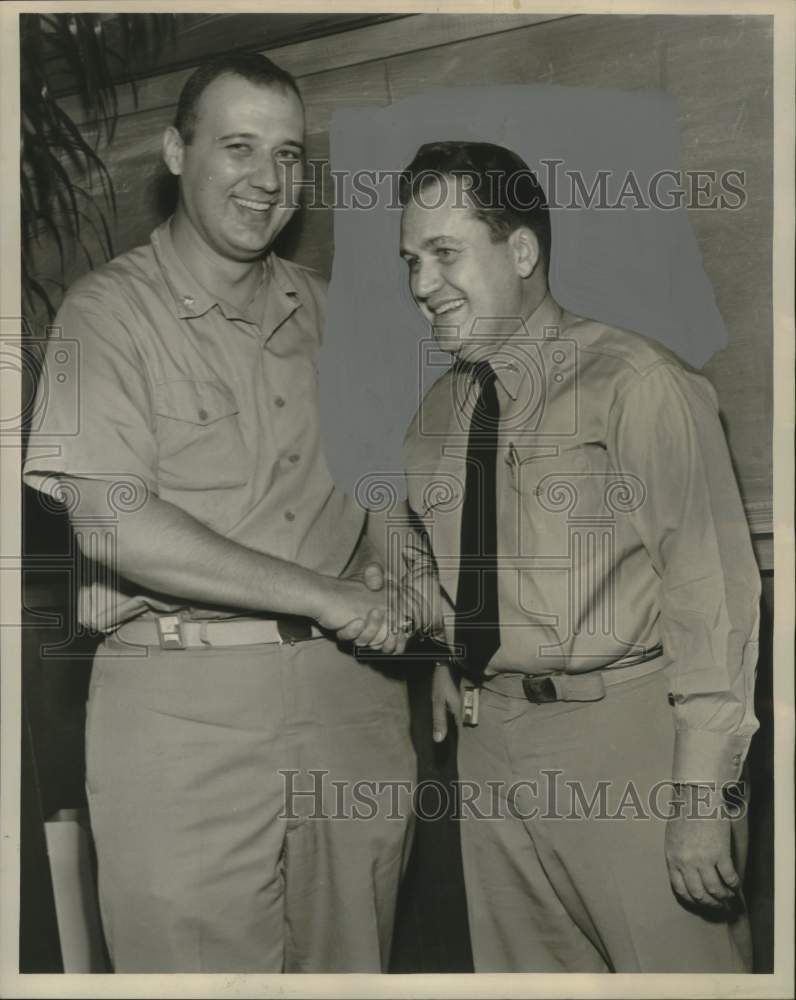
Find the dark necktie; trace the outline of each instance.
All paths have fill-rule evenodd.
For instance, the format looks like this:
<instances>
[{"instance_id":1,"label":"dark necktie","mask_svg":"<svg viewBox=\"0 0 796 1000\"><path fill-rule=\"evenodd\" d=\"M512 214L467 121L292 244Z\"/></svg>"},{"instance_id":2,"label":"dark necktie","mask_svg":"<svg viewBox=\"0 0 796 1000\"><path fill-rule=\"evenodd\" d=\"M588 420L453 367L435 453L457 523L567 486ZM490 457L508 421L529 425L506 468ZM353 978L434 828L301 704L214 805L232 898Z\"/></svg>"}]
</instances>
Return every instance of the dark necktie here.
<instances>
[{"instance_id":1,"label":"dark necktie","mask_svg":"<svg viewBox=\"0 0 796 1000\"><path fill-rule=\"evenodd\" d=\"M469 430L465 487L460 534L460 564L456 604L455 643L461 650L458 665L472 681L479 682L489 661L500 645L497 579L497 523L496 462L499 416L499 407L495 383L496 374L487 362L481 362L472 369L480 388Z\"/></svg>"}]
</instances>

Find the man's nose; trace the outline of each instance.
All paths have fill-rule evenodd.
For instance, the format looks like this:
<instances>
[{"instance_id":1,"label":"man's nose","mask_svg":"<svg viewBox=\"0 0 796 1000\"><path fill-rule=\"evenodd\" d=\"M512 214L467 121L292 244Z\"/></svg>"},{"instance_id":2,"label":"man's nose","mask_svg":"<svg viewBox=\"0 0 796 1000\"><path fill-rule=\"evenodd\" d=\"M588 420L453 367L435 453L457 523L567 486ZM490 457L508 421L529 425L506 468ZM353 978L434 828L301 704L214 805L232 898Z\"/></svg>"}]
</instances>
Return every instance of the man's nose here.
<instances>
[{"instance_id":1,"label":"man's nose","mask_svg":"<svg viewBox=\"0 0 796 1000\"><path fill-rule=\"evenodd\" d=\"M279 166L271 155L263 155L257 161L249 177L250 184L272 194L280 190L282 179Z\"/></svg>"},{"instance_id":2,"label":"man's nose","mask_svg":"<svg viewBox=\"0 0 796 1000\"><path fill-rule=\"evenodd\" d=\"M412 290L415 297L420 300L426 300L441 284L441 278L438 267L434 261L428 261L424 262L419 262L416 266L412 281Z\"/></svg>"}]
</instances>

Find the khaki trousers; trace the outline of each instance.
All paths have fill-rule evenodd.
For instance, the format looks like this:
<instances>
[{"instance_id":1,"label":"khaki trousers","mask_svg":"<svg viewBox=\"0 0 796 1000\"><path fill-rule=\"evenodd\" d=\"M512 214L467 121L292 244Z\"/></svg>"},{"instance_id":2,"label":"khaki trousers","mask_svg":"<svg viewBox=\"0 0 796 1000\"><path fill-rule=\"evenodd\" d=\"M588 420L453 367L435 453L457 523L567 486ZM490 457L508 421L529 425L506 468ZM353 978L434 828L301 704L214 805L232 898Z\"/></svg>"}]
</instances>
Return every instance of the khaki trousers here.
<instances>
[{"instance_id":1,"label":"khaki trousers","mask_svg":"<svg viewBox=\"0 0 796 1000\"><path fill-rule=\"evenodd\" d=\"M665 812L670 802L674 731L664 676L661 671L611 686L602 702L536 704L481 691L479 726L460 730L458 760L462 790L462 798L473 797L482 818L473 817L474 807L462 804L461 836L471 938L476 972L748 972L749 931L745 913L732 920L722 913L713 917L686 910L671 891L664 855ZM586 804L571 788L576 781Z\"/></svg>"},{"instance_id":2,"label":"khaki trousers","mask_svg":"<svg viewBox=\"0 0 796 1000\"><path fill-rule=\"evenodd\" d=\"M98 859L99 896L105 933L116 972L377 972L387 968L398 885L410 846L411 822L380 807L370 820L350 817L351 784L361 781L414 781L416 761L410 741L405 683L348 656L324 638L294 644L164 651L149 647L125 647L112 638L101 647L95 660L87 709L87 790Z\"/></svg>"}]
</instances>

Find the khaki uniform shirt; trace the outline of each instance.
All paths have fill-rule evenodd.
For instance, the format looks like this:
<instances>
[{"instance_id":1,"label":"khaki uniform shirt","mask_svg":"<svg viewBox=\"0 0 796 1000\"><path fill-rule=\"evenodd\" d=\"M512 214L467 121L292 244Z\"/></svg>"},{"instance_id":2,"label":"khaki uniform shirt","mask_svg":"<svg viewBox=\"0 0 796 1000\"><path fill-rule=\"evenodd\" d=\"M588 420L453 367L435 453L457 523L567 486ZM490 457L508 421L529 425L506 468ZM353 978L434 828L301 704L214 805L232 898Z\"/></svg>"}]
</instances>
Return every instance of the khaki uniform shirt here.
<instances>
[{"instance_id":1,"label":"khaki uniform shirt","mask_svg":"<svg viewBox=\"0 0 796 1000\"><path fill-rule=\"evenodd\" d=\"M175 253L168 221L153 231L150 244L130 251L74 283L55 320L56 336L49 341L36 410L44 413L39 430L31 436L23 472L26 482L43 492L58 496L57 473L108 481L110 510L123 510L141 484L224 537L242 545L327 574L338 575L350 557L363 526L364 514L352 499L335 490L321 450L316 367L324 316L325 284L318 274L271 254L263 261L263 280L250 305L242 310L212 296L192 277ZM90 576L81 586L81 622L105 631L154 607L163 609L162 600L90 563ZM94 531L99 544L107 544L108 525L79 525L82 532ZM71 359L71 378L55 376L66 353ZM193 610L192 617L221 617L230 611Z\"/></svg>"},{"instance_id":2,"label":"khaki uniform shirt","mask_svg":"<svg viewBox=\"0 0 796 1000\"><path fill-rule=\"evenodd\" d=\"M673 780L736 780L757 724L752 706L757 650L760 582L745 518L719 417L715 392L705 378L687 369L667 349L638 335L567 314L548 296L520 331L487 357L496 372L501 412L497 461L500 646L487 672L572 673L631 665L663 644L677 730ZM409 502L429 534L443 592L455 607L459 562L461 511L469 423L478 389L466 372L456 366L431 386L407 434L405 449ZM453 639L452 614L447 621L449 642Z\"/></svg>"}]
</instances>

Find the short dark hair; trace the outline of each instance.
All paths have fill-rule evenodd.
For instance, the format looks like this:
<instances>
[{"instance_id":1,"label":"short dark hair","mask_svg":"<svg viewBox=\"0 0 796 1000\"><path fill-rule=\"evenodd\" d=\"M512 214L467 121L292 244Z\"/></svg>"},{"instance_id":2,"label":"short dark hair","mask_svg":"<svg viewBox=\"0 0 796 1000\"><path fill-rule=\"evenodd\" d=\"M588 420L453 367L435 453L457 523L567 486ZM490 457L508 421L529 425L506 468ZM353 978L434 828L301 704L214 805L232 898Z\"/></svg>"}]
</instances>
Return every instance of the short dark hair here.
<instances>
[{"instance_id":1,"label":"short dark hair","mask_svg":"<svg viewBox=\"0 0 796 1000\"><path fill-rule=\"evenodd\" d=\"M402 206L417 196L425 185L445 177L470 179L471 185L468 190L474 214L488 225L493 242L504 242L518 227L527 226L536 234L546 267L550 260L551 230L548 206L545 194L535 175L517 154L504 147L488 143L461 141L424 143L399 178L399 200Z\"/></svg>"},{"instance_id":2,"label":"short dark hair","mask_svg":"<svg viewBox=\"0 0 796 1000\"><path fill-rule=\"evenodd\" d=\"M224 75L237 75L255 84L279 88L291 91L303 102L296 82L293 76L259 53L245 51L226 53L215 57L200 65L189 78L182 89L177 106L174 125L186 144L190 144L193 139L196 120L196 108L202 93L217 78Z\"/></svg>"}]
</instances>

